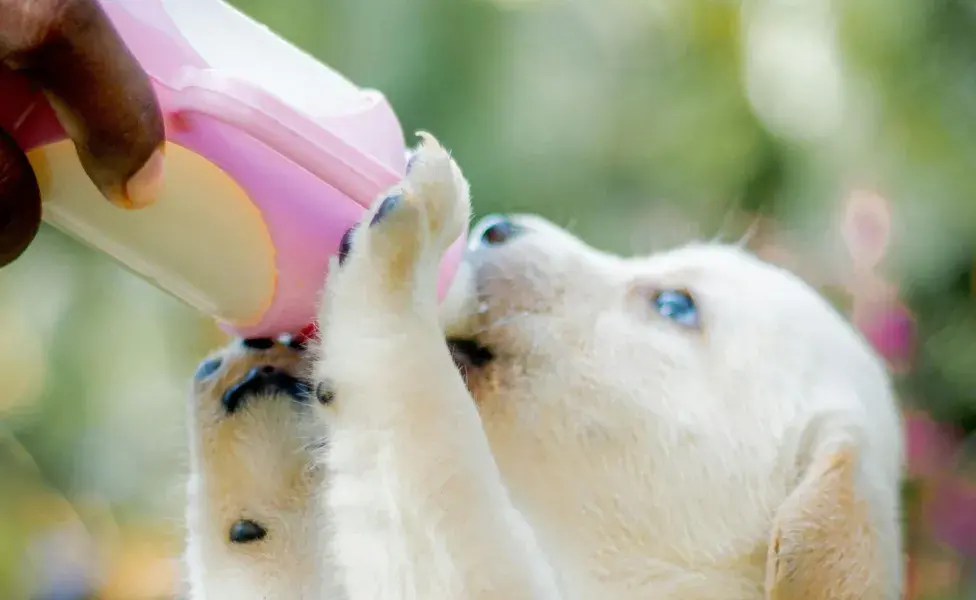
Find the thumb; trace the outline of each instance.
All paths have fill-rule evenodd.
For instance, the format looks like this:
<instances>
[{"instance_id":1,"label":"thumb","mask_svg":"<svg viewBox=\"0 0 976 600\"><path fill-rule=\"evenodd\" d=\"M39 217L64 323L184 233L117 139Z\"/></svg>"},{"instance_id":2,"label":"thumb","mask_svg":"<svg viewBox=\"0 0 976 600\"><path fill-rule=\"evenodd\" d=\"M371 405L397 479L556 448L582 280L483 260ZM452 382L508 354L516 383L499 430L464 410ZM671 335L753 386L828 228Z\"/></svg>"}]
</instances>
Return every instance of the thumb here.
<instances>
[{"instance_id":1,"label":"thumb","mask_svg":"<svg viewBox=\"0 0 976 600\"><path fill-rule=\"evenodd\" d=\"M152 203L162 182L164 129L162 115L148 77L126 46L96 0L0 0L0 59L42 87L67 134L75 144L81 164L92 181L111 202L126 208L138 208Z\"/></svg>"},{"instance_id":2,"label":"thumb","mask_svg":"<svg viewBox=\"0 0 976 600\"><path fill-rule=\"evenodd\" d=\"M20 256L36 236L41 220L41 200L37 182L29 162L12 138L0 128L0 267L6 266Z\"/></svg>"}]
</instances>

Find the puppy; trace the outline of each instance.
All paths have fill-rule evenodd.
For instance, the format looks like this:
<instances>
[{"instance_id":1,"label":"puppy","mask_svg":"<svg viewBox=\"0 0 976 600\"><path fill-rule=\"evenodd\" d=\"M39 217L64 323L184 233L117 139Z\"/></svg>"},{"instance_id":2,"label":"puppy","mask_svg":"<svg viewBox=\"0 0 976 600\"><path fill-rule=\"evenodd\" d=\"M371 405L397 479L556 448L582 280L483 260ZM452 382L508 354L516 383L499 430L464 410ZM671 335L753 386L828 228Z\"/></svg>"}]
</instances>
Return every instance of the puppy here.
<instances>
[{"instance_id":1,"label":"puppy","mask_svg":"<svg viewBox=\"0 0 976 600\"><path fill-rule=\"evenodd\" d=\"M221 496L204 491L205 517L190 524L220 548L191 553L205 598L295 598L318 585L314 569L295 568L320 543L319 565L348 599L710 599L896 600L902 590L899 497L902 450L898 412L883 364L828 304L798 279L735 248L698 244L641 259L624 259L594 250L541 218L491 217L478 224L449 298L439 306L435 294L438 258L469 220L468 185L446 151L426 135L406 179L351 232L331 272L319 317L322 334L309 365L316 410L329 443L320 457L328 481L271 479L261 490L269 499L253 502L246 486L235 485L242 462L279 472L289 464L280 450L294 432L262 422L271 412L252 415L257 441L231 416L199 421L200 439L213 440L212 452L195 451L196 471L227 482ZM228 527L248 513L272 524L250 552L226 542ZM239 587L226 596L227 573L278 573L273 587ZM217 432L221 424L233 429L234 451Z\"/></svg>"},{"instance_id":2,"label":"puppy","mask_svg":"<svg viewBox=\"0 0 976 600\"><path fill-rule=\"evenodd\" d=\"M328 521L322 518L321 497L326 482L314 455L323 438L309 403L311 395L303 376L307 369L301 349L269 339L236 341L207 357L195 373L190 418L190 453L192 468L188 489L186 565L190 598L213 600L283 599L314 600L336 597L331 591L332 578L327 557Z\"/></svg>"}]
</instances>

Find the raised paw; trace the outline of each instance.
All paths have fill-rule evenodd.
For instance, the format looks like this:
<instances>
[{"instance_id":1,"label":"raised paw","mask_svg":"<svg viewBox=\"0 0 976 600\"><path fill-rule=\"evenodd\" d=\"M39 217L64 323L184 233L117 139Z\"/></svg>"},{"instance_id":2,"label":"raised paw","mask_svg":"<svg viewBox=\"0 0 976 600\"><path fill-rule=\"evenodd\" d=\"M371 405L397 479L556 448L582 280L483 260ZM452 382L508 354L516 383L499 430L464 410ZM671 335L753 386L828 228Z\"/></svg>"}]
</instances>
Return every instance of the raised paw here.
<instances>
[{"instance_id":1,"label":"raised paw","mask_svg":"<svg viewBox=\"0 0 976 600\"><path fill-rule=\"evenodd\" d=\"M331 265L318 319L322 337L317 349L324 358L314 361L314 376L317 381L328 381L335 387L337 399L343 398L342 387L354 382L362 383L376 380L378 370L397 363L412 351L409 347L424 339L441 350L444 344L438 319L437 286L438 274L444 253L466 230L470 214L468 184L448 152L430 135L421 133L421 142L413 156L405 179L377 201L362 221L346 234Z\"/></svg>"},{"instance_id":2,"label":"raised paw","mask_svg":"<svg viewBox=\"0 0 976 600\"><path fill-rule=\"evenodd\" d=\"M437 270L443 253L466 229L470 214L468 184L448 152L430 134L420 133L421 143L411 158L407 177L375 203L362 222L347 232L341 245L338 258L343 271L363 271L364 279L379 284L384 291L414 291L418 285L428 287L432 279L436 281Z\"/></svg>"}]
</instances>

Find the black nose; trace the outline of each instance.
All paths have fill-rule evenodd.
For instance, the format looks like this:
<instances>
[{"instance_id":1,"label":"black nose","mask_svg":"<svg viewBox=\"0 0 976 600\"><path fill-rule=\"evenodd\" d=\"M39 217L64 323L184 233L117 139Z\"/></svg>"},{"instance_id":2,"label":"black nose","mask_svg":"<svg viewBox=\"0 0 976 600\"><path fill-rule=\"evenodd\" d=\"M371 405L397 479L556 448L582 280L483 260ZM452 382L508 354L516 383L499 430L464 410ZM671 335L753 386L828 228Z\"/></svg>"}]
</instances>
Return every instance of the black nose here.
<instances>
[{"instance_id":1,"label":"black nose","mask_svg":"<svg viewBox=\"0 0 976 600\"><path fill-rule=\"evenodd\" d=\"M310 391L309 385L288 373L269 365L252 368L239 382L227 389L222 398L222 404L228 413L233 413L245 403L249 397L259 394L266 394L281 393L286 394L298 400L304 400L309 397Z\"/></svg>"},{"instance_id":2,"label":"black nose","mask_svg":"<svg viewBox=\"0 0 976 600\"><path fill-rule=\"evenodd\" d=\"M495 246L504 244L517 236L523 232L523 228L519 225L503 215L491 215L482 219L476 227L473 238L479 244L485 246Z\"/></svg>"}]
</instances>

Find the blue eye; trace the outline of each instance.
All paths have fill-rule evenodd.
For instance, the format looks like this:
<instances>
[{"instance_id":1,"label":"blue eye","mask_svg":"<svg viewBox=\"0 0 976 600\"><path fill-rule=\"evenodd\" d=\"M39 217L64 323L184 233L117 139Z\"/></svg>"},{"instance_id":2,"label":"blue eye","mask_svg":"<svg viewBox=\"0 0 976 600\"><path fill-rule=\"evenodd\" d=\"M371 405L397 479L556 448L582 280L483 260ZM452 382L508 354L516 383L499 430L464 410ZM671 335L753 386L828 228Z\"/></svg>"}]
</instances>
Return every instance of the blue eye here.
<instances>
[{"instance_id":1,"label":"blue eye","mask_svg":"<svg viewBox=\"0 0 976 600\"><path fill-rule=\"evenodd\" d=\"M692 298L687 292L676 290L667 290L659 293L654 300L654 306L660 315L682 325L692 327L697 327L699 323L699 318L697 308Z\"/></svg>"},{"instance_id":2,"label":"blue eye","mask_svg":"<svg viewBox=\"0 0 976 600\"><path fill-rule=\"evenodd\" d=\"M213 375L222 365L222 358L213 358L200 364L194 376L195 379L199 381Z\"/></svg>"}]
</instances>

